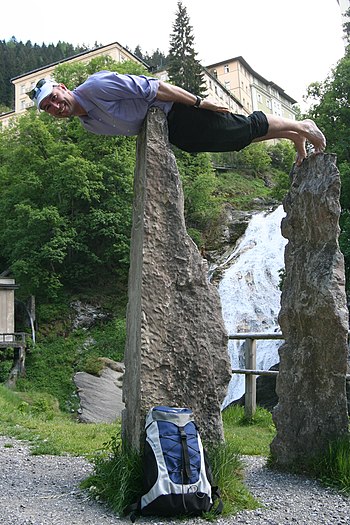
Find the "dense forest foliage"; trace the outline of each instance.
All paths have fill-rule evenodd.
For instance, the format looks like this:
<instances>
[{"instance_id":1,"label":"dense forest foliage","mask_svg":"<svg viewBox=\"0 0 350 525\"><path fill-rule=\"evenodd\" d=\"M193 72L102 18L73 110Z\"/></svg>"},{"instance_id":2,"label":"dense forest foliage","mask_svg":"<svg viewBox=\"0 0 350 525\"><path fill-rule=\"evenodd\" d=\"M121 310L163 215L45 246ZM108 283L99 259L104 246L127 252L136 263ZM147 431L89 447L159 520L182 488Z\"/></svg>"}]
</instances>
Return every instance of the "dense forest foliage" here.
<instances>
[{"instance_id":1,"label":"dense forest foliage","mask_svg":"<svg viewBox=\"0 0 350 525\"><path fill-rule=\"evenodd\" d=\"M88 50L85 46L81 46L75 47L68 43L62 42L46 45L44 42L42 45L34 44L30 41L23 43L22 41L18 42L14 36L8 41L0 40L0 110L8 110L13 109L14 101L14 89L10 79L28 72Z\"/></svg>"},{"instance_id":2,"label":"dense forest foliage","mask_svg":"<svg viewBox=\"0 0 350 525\"><path fill-rule=\"evenodd\" d=\"M157 72L167 70L169 59L169 55L166 55L158 49L157 49L151 53L143 52L139 44L134 51L134 55L144 61L148 66L150 72Z\"/></svg>"},{"instance_id":3,"label":"dense forest foliage","mask_svg":"<svg viewBox=\"0 0 350 525\"><path fill-rule=\"evenodd\" d=\"M14 106L14 88L11 79L29 72L60 61L86 51L99 47L101 44L95 43L93 47L89 48L85 45L75 47L68 43L59 41L57 44L47 44L43 43L39 45L30 41L24 43L13 37L8 41L0 40L0 113L12 110ZM143 53L140 46L137 46L134 52L135 55L149 65L150 71L156 71L167 68L167 57L158 49L151 54Z\"/></svg>"},{"instance_id":4,"label":"dense forest foliage","mask_svg":"<svg viewBox=\"0 0 350 525\"><path fill-rule=\"evenodd\" d=\"M91 282L97 288L107 275L109 281L127 273L128 250L133 171L135 155L135 138L95 136L86 132L77 119L56 120L44 113L38 116L34 109L29 111L1 133L0 141L1 219L3 226L0 234L3 244L1 256L1 268L10 267L25 294L31 291L39 298L54 298L62 286L71 290L89 288ZM73 68L68 63L57 66L56 78L71 87L77 78L83 80L93 71L92 66L80 64ZM113 67L112 60L102 59L94 62L95 70L103 69L107 61L109 69ZM136 63L127 63L124 67L135 74L142 72ZM123 72L123 65L118 64L119 70Z\"/></svg>"}]
</instances>

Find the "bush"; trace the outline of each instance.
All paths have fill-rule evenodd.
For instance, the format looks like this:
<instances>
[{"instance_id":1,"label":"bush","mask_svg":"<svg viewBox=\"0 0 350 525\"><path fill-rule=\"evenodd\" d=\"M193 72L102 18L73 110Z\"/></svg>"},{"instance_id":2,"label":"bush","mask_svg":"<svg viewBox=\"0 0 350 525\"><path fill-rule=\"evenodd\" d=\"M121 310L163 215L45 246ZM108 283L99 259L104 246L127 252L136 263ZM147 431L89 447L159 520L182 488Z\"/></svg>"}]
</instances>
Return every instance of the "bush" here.
<instances>
[{"instance_id":1,"label":"bush","mask_svg":"<svg viewBox=\"0 0 350 525\"><path fill-rule=\"evenodd\" d=\"M199 249L203 247L204 245L203 237L200 231L195 228L188 228L187 232L188 234L192 239L195 243L196 245Z\"/></svg>"},{"instance_id":2,"label":"bush","mask_svg":"<svg viewBox=\"0 0 350 525\"><path fill-rule=\"evenodd\" d=\"M275 183L274 186L271 191L271 195L272 197L280 202L282 201L288 192L290 188L290 182L291 184L290 178L288 174L282 171L276 170L274 179Z\"/></svg>"},{"instance_id":3,"label":"bush","mask_svg":"<svg viewBox=\"0 0 350 525\"><path fill-rule=\"evenodd\" d=\"M77 337L73 335L69 337L55 336L40 341L27 355L26 362L26 376L17 381L17 389L21 391L31 392L35 391L50 394L59 400L59 405L62 410L70 412L76 410L78 402L75 392L75 387L72 380L75 371L76 357L78 348L82 341L82 336Z\"/></svg>"},{"instance_id":4,"label":"bush","mask_svg":"<svg viewBox=\"0 0 350 525\"><path fill-rule=\"evenodd\" d=\"M13 365L14 352L14 348L4 348L6 349L1 349L0 358L0 382L6 382L9 377L9 375Z\"/></svg>"},{"instance_id":5,"label":"bush","mask_svg":"<svg viewBox=\"0 0 350 525\"><path fill-rule=\"evenodd\" d=\"M126 337L126 318L118 318L106 323L104 323L94 328L89 332L94 341L94 351L98 356L107 357L116 361L123 361Z\"/></svg>"}]
</instances>

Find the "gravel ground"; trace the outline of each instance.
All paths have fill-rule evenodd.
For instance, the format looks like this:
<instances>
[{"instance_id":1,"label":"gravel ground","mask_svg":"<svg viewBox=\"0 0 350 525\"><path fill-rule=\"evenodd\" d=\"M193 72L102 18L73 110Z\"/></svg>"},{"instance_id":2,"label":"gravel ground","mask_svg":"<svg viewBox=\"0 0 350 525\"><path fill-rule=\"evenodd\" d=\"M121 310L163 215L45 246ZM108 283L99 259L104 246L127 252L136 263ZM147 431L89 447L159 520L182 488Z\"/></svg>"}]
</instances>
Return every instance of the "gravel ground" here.
<instances>
[{"instance_id":1,"label":"gravel ground","mask_svg":"<svg viewBox=\"0 0 350 525\"><path fill-rule=\"evenodd\" d=\"M0 437L0 525L102 525L131 524L129 519L119 518L112 513L102 504L89 499L87 493L79 490L79 482L87 477L91 470L91 465L82 458L54 456L31 456L28 445L10 438ZM244 511L232 518L219 518L216 525L254 524L259 525L313 525L350 524L350 499L321 486L316 482L303 477L270 471L265 466L264 458L246 457L246 483L252 493L259 499L263 507L253 511ZM169 524L174 521L157 519L149 520L139 518L136 523ZM184 525L188 523L201 525L209 522L198 519L188 521L176 521Z\"/></svg>"}]
</instances>

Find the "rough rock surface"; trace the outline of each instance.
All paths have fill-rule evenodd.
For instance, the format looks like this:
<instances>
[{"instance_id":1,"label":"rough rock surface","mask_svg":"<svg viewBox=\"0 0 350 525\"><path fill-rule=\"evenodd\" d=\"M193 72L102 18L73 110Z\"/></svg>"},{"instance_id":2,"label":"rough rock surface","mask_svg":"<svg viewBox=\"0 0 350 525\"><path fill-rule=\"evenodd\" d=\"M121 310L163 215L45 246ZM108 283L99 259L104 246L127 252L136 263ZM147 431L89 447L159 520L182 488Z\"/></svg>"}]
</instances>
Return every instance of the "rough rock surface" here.
<instances>
[{"instance_id":1,"label":"rough rock surface","mask_svg":"<svg viewBox=\"0 0 350 525\"><path fill-rule=\"evenodd\" d=\"M98 306L86 303L77 300L71 303L71 307L74 313L72 321L72 329L87 329L93 326L98 322L105 321L109 319L110 315L105 312Z\"/></svg>"},{"instance_id":2,"label":"rough rock surface","mask_svg":"<svg viewBox=\"0 0 350 525\"><path fill-rule=\"evenodd\" d=\"M282 235L289 240L285 250L285 264L286 274L283 287L279 320L285 343L279 348L280 361L277 391L279 402L273 413L278 434L270 446L277 463L283 466L293 465L323 452L332 438L339 437L348 432L346 393L348 318L345 289L344 261L338 245L340 205L340 179L333 155L323 154L307 158L300 167L295 169L291 187L284 203L286 215L282 222Z\"/></svg>"},{"instance_id":3,"label":"rough rock surface","mask_svg":"<svg viewBox=\"0 0 350 525\"><path fill-rule=\"evenodd\" d=\"M101 374L97 376L84 372L79 372L75 374L74 379L80 402L80 408L78 413L78 417L81 422L88 423L99 423L103 422L108 423L114 422L116 418L120 417L124 406L122 399L122 388L123 366L116 363L114 365L103 368Z\"/></svg>"},{"instance_id":4,"label":"rough rock surface","mask_svg":"<svg viewBox=\"0 0 350 525\"><path fill-rule=\"evenodd\" d=\"M215 234L215 238L210 239L210 244L215 250L215 246L220 254L227 249L232 248L240 237L243 235L248 225L253 212L238 210L228 203L224 205L217 228L214 230Z\"/></svg>"},{"instance_id":5,"label":"rough rock surface","mask_svg":"<svg viewBox=\"0 0 350 525\"><path fill-rule=\"evenodd\" d=\"M220 299L216 288L208 282L208 269L196 246L187 233L184 218L183 191L175 159L168 142L167 122L162 111L150 111L138 139L137 162L134 187L134 204L129 281L129 298L127 316L127 339L125 357L126 370L123 385L123 392L126 410L123 416L123 435L136 450L140 447L145 414L153 405L187 406L192 409L206 443L222 441L223 433L220 407L224 398L231 375L231 370L227 347L227 335L222 316Z\"/></svg>"}]
</instances>

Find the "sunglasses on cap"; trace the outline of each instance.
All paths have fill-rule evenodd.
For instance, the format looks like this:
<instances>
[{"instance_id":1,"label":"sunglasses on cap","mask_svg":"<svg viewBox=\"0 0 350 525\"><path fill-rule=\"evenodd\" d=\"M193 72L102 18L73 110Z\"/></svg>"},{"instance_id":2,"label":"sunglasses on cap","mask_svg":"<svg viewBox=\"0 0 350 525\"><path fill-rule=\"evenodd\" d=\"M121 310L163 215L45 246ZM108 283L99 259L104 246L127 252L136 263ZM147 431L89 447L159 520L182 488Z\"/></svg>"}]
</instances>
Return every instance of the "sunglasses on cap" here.
<instances>
[{"instance_id":1,"label":"sunglasses on cap","mask_svg":"<svg viewBox=\"0 0 350 525\"><path fill-rule=\"evenodd\" d=\"M27 94L29 97L37 106L40 110L40 104L42 100L52 93L53 87L57 85L57 83L49 79L42 79L37 82L35 87L29 92Z\"/></svg>"}]
</instances>

